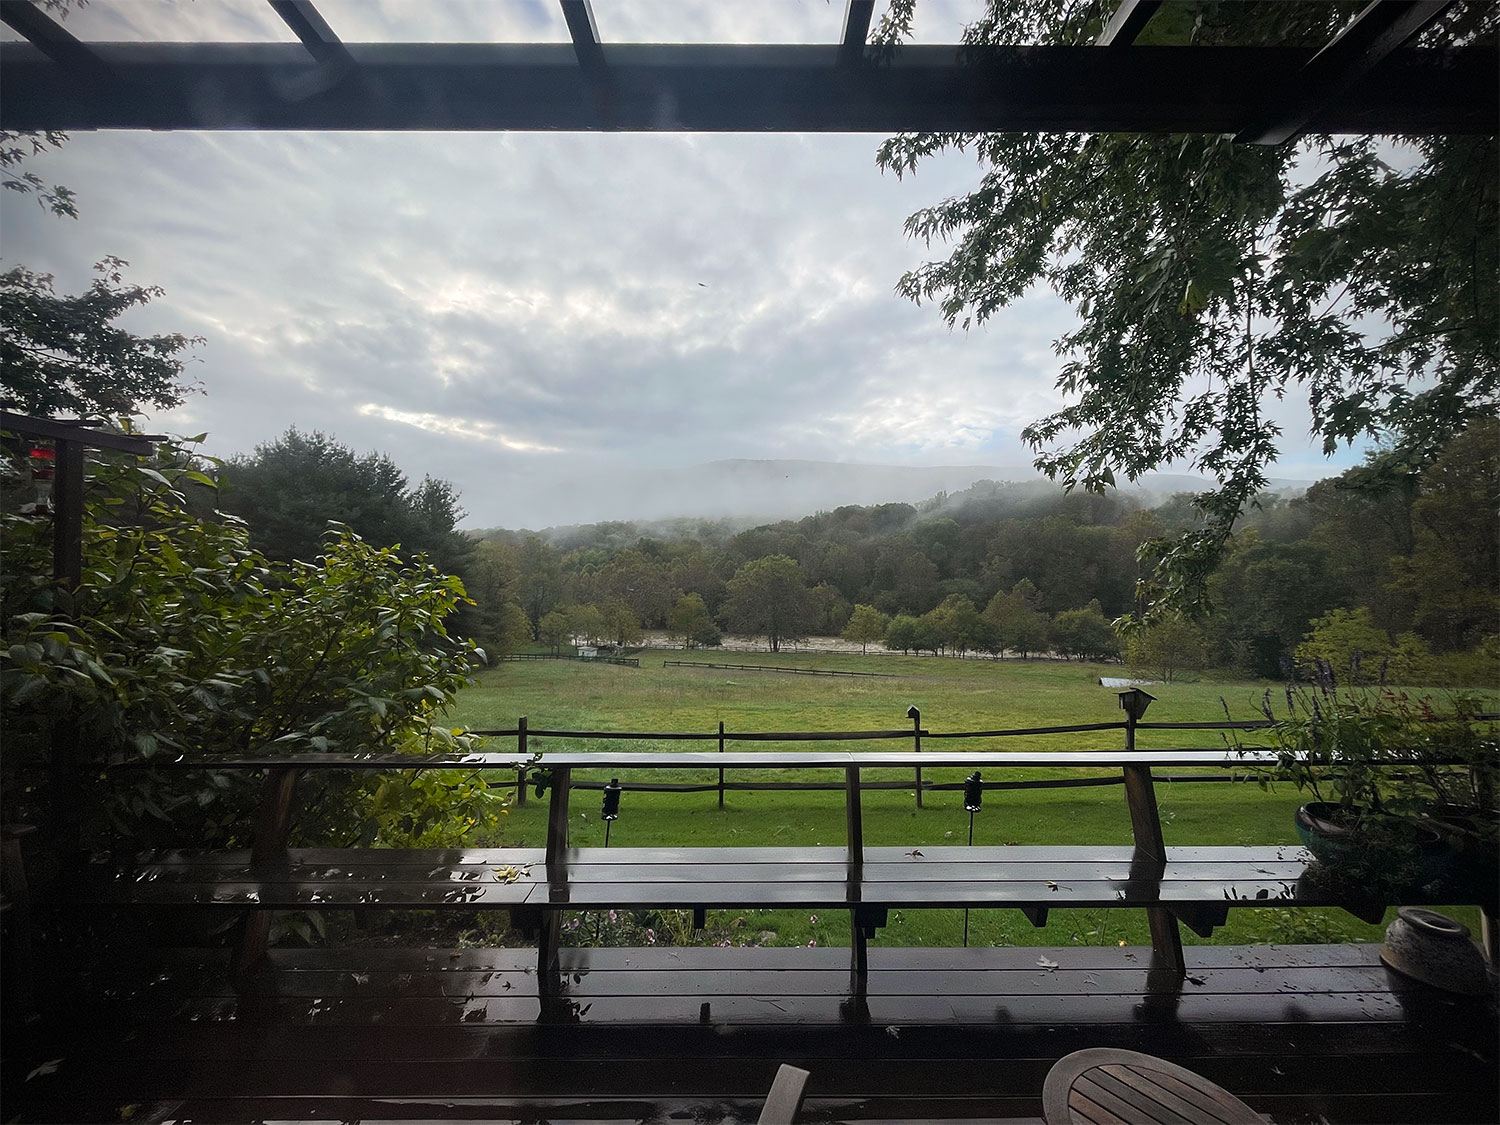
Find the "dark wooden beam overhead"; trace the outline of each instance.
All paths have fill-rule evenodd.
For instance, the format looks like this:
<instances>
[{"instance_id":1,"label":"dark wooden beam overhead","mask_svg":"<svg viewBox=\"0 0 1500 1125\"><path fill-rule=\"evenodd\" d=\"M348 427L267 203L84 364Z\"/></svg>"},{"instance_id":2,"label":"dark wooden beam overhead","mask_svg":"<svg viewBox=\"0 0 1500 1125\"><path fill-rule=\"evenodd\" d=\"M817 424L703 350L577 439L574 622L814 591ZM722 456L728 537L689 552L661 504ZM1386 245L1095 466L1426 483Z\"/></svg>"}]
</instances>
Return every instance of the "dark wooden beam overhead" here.
<instances>
[{"instance_id":1,"label":"dark wooden beam overhead","mask_svg":"<svg viewBox=\"0 0 1500 1125\"><path fill-rule=\"evenodd\" d=\"M846 65L857 64L863 60L869 31L873 16L874 0L848 0L840 44L840 62Z\"/></svg>"},{"instance_id":2,"label":"dark wooden beam overhead","mask_svg":"<svg viewBox=\"0 0 1500 1125\"><path fill-rule=\"evenodd\" d=\"M299 38L310 55L319 63L343 63L349 60L348 52L339 38L317 10L312 0L269 0L270 5L277 14Z\"/></svg>"},{"instance_id":3,"label":"dark wooden beam overhead","mask_svg":"<svg viewBox=\"0 0 1500 1125\"><path fill-rule=\"evenodd\" d=\"M559 0L568 28L578 65L587 71L602 71L607 64L592 8L591 0Z\"/></svg>"},{"instance_id":4,"label":"dark wooden beam overhead","mask_svg":"<svg viewBox=\"0 0 1500 1125\"><path fill-rule=\"evenodd\" d=\"M0 20L24 37L50 59L61 66L72 68L80 72L95 73L103 69L99 59L87 46L28 0L6 0L0 3Z\"/></svg>"},{"instance_id":5,"label":"dark wooden beam overhead","mask_svg":"<svg viewBox=\"0 0 1500 1125\"><path fill-rule=\"evenodd\" d=\"M1096 46L1126 47L1132 44L1161 5L1161 0L1122 0L1095 42Z\"/></svg>"},{"instance_id":6,"label":"dark wooden beam overhead","mask_svg":"<svg viewBox=\"0 0 1500 1125\"><path fill-rule=\"evenodd\" d=\"M1373 0L1342 31L1312 58L1290 94L1268 117L1252 129L1242 131L1237 140L1263 144L1281 144L1306 131L1317 131L1309 125L1321 110L1354 87L1379 64L1449 8L1452 0Z\"/></svg>"},{"instance_id":7,"label":"dark wooden beam overhead","mask_svg":"<svg viewBox=\"0 0 1500 1125\"><path fill-rule=\"evenodd\" d=\"M307 92L309 73L319 70L299 44L94 44L91 51L108 67L104 77L86 82L75 63L57 61L31 43L0 43L0 127L7 129L218 129L747 131L756 132L1039 131L1240 133L1265 119L1267 91L1299 88L1315 51L1297 48L1027 46L958 51L951 46L906 46L881 65L839 66L840 45L610 45L607 97L599 97L597 78L580 67L571 44L347 44L354 65L342 80ZM1330 133L1485 134L1497 131L1497 51L1489 45L1439 50L1400 49L1387 55L1372 75L1314 110L1305 128Z\"/></svg>"}]
</instances>

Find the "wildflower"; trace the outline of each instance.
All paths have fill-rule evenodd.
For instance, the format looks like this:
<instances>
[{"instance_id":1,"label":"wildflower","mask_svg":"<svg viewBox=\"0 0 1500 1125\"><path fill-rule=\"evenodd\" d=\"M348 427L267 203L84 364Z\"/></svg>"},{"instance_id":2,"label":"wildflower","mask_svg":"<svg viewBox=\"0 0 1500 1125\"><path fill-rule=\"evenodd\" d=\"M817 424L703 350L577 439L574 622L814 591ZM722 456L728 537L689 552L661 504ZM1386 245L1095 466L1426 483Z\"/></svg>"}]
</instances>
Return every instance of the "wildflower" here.
<instances>
[{"instance_id":1,"label":"wildflower","mask_svg":"<svg viewBox=\"0 0 1500 1125\"><path fill-rule=\"evenodd\" d=\"M616 911L610 910L607 915L609 923L614 924L617 922L617 916Z\"/></svg>"},{"instance_id":2,"label":"wildflower","mask_svg":"<svg viewBox=\"0 0 1500 1125\"><path fill-rule=\"evenodd\" d=\"M647 928L645 934L648 944L654 944L656 939L653 928Z\"/></svg>"},{"instance_id":3,"label":"wildflower","mask_svg":"<svg viewBox=\"0 0 1500 1125\"><path fill-rule=\"evenodd\" d=\"M810 916L810 923L815 924L818 922L818 915L814 914Z\"/></svg>"},{"instance_id":4,"label":"wildflower","mask_svg":"<svg viewBox=\"0 0 1500 1125\"><path fill-rule=\"evenodd\" d=\"M808 947L816 947L818 943L814 940L809 940L808 944L807 942Z\"/></svg>"}]
</instances>

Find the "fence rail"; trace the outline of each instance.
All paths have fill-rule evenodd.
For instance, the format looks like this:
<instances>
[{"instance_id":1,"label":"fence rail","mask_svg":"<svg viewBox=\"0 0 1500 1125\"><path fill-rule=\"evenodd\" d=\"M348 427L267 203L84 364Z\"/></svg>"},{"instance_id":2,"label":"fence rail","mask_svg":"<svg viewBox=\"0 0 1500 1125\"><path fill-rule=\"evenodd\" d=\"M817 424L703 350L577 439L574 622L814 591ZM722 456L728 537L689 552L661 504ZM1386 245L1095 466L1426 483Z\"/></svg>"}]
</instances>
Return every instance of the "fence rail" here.
<instances>
[{"instance_id":1,"label":"fence rail","mask_svg":"<svg viewBox=\"0 0 1500 1125\"><path fill-rule=\"evenodd\" d=\"M802 668L789 666L753 665L685 661L663 660L662 668L671 667L704 668L726 670L743 670L805 675L858 677L873 678L897 678L895 674L857 671Z\"/></svg>"},{"instance_id":2,"label":"fence rail","mask_svg":"<svg viewBox=\"0 0 1500 1125\"><path fill-rule=\"evenodd\" d=\"M519 804L526 804L526 774L556 761L568 768L623 767L718 769L716 783L635 782L623 788L653 792L717 792L720 808L728 791L823 791L843 788L840 782L727 781L724 766L774 768L845 768L856 755L814 753L735 755L723 757L727 743L789 743L912 740L912 751L858 755L859 764L913 769L913 780L866 782L864 788L912 791L918 809L925 793L961 789L962 783L924 781L923 767L1019 766L1053 768L1182 766L1255 767L1275 762L1267 752L1247 752L1238 757L1226 747L1198 747L1142 752L1135 748L1136 731L1257 731L1276 726L1269 720L1222 720L1148 723L1130 719L1111 722L968 731L935 732L921 728L921 712L911 708L912 729L850 731L730 732L721 721L714 732L580 731L530 728L526 716L519 719L516 728L472 730L468 733L482 737L517 738L517 751L524 760L530 755L529 736L610 741L716 742L718 755L695 753L647 754L573 753L547 754L541 762L517 766L517 781L492 783L492 788L515 788ZM923 739L995 739L1088 733L1122 730L1124 753L1089 751L996 754L970 751L921 755ZM1038 779L982 782L983 789L1040 789L1126 784L1126 774L1100 778ZM1170 784L1235 781L1237 774L1204 774L1161 775L1156 779ZM1474 717L1482 721L1500 721L1500 713L1484 712ZM603 783L575 781L578 788L601 788Z\"/></svg>"},{"instance_id":3,"label":"fence rail","mask_svg":"<svg viewBox=\"0 0 1500 1125\"><path fill-rule=\"evenodd\" d=\"M498 660L502 662L561 660L570 660L591 663L600 663L623 666L639 667L640 663L639 658L632 658L597 656L591 657L574 654L517 653L501 655Z\"/></svg>"},{"instance_id":4,"label":"fence rail","mask_svg":"<svg viewBox=\"0 0 1500 1125\"><path fill-rule=\"evenodd\" d=\"M526 717L521 717L514 729L470 730L475 736L517 739L517 752L524 757L537 749L528 742L533 737L630 742L712 742L718 753L614 754L608 752L544 754L541 762L517 767L516 781L491 783L493 788L515 789L519 805L527 802L527 775L554 762L570 767L718 768L716 782L632 782L623 788L651 792L717 792L719 807L723 807L726 793L756 791L820 791L841 789L843 783L815 781L733 781L726 778L724 766L762 765L766 768L809 767L844 768L856 754L803 752L783 754L725 755L727 743L809 743L911 740L911 752L856 755L864 765L879 766L888 758L892 767L912 769L911 780L867 782L867 789L912 791L917 808L922 808L924 794L962 788L962 783L924 781L922 768L990 765L1074 767L1119 766L1124 758L1110 751L1101 762L1089 751L1032 754L1007 752L1003 756L972 751L921 754L923 739L998 739L1122 731L1125 756L1135 758L1135 730L1255 730L1271 725L1264 721L1228 721L1144 724L1132 720L1036 727L938 732L922 729L920 712L914 707L907 713L913 724L908 730L731 732L720 722L715 732L586 731L530 727ZM983 782L985 789L1043 789L1125 784L1124 775L1101 778L1037 779ZM1168 761L1178 765L1232 765L1223 747L1164 751ZM1162 781L1187 782L1233 780L1230 776L1181 774ZM600 788L603 783L576 781L576 788Z\"/></svg>"}]
</instances>

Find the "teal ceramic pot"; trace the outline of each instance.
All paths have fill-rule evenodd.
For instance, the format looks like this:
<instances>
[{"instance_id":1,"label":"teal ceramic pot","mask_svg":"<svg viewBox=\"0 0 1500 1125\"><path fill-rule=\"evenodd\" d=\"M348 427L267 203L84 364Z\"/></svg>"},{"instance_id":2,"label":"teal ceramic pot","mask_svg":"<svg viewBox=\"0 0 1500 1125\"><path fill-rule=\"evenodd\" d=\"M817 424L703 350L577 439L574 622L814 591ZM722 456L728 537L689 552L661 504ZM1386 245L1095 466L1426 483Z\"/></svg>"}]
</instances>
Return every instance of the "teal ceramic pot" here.
<instances>
[{"instance_id":1,"label":"teal ceramic pot","mask_svg":"<svg viewBox=\"0 0 1500 1125\"><path fill-rule=\"evenodd\" d=\"M1389 864L1378 857L1378 847L1366 834L1352 831L1339 820L1340 806L1312 801L1298 808L1294 824L1300 839L1318 860L1330 868L1395 871L1404 864L1414 866L1406 883L1417 888L1452 876L1455 855L1446 847L1440 834L1433 828L1408 820L1398 822L1390 848L1393 854Z\"/></svg>"}]
</instances>

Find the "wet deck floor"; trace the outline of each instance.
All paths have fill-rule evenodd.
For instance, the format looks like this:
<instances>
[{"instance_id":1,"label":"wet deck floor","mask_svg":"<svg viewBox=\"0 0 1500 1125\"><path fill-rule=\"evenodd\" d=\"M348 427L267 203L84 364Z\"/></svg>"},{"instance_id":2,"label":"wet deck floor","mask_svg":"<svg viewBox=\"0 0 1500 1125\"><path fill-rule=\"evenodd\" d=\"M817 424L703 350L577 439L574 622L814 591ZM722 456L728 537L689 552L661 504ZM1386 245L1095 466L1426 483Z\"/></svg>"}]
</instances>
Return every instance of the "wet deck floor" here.
<instances>
[{"instance_id":1,"label":"wet deck floor","mask_svg":"<svg viewBox=\"0 0 1500 1125\"><path fill-rule=\"evenodd\" d=\"M872 949L867 1003L850 1003L845 949L565 949L569 972L562 997L542 1003L529 950L279 950L255 989L240 996L228 985L223 957L211 951L160 951L127 967L97 966L80 975L74 994L59 991L43 1024L7 1036L3 1116L8 1121L319 1121L477 1119L500 1121L752 1121L781 1061L810 1069L805 1121L1037 1119L1043 1076L1058 1057L1086 1046L1117 1046L1163 1056L1203 1074L1278 1121L1500 1121L1496 1010L1493 999L1461 1000L1404 981L1379 963L1376 946L1189 947L1189 974L1178 990L1149 987L1146 948Z\"/></svg>"}]
</instances>

